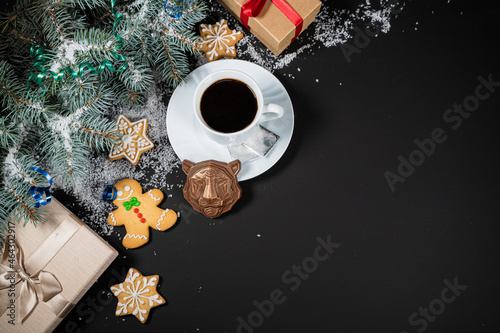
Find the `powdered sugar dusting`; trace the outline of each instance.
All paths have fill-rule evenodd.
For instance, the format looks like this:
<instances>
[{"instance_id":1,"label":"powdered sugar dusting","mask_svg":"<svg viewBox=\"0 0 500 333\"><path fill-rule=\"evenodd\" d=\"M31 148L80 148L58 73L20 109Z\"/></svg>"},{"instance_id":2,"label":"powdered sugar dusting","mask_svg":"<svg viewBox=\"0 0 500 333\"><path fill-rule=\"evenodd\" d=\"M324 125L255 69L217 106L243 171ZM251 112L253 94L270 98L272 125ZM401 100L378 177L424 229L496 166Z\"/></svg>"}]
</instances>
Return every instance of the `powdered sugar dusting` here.
<instances>
[{"instance_id":1,"label":"powdered sugar dusting","mask_svg":"<svg viewBox=\"0 0 500 333\"><path fill-rule=\"evenodd\" d=\"M318 43L320 43L326 47L333 47L345 43L352 38L352 31L354 28L354 14L344 9L335 10L332 16L331 10L326 6L323 7L316 19L315 29L313 38Z\"/></svg>"},{"instance_id":2,"label":"powdered sugar dusting","mask_svg":"<svg viewBox=\"0 0 500 333\"><path fill-rule=\"evenodd\" d=\"M362 29L367 28L385 33L389 32L391 28L391 20L397 16L404 6L403 1L391 0L385 0L373 1L367 0L353 9L340 8L342 4L335 2L335 5L323 3L320 11L315 20L297 39L292 46L286 49L278 57L263 46L256 37L246 32L238 21L228 14L227 18L230 26L240 31L244 31L245 35L237 45L238 57L260 65L271 71L285 68L302 53L308 52L312 55L319 47L334 47L345 43L352 39L356 33L355 28ZM213 6L219 11L224 11L216 1L211 0Z\"/></svg>"},{"instance_id":3,"label":"powdered sugar dusting","mask_svg":"<svg viewBox=\"0 0 500 333\"><path fill-rule=\"evenodd\" d=\"M181 164L168 141L166 129L166 106L163 101L167 101L172 91L156 86L150 92L145 106L133 107L115 107L110 111L109 117L116 120L121 113L133 121L145 118L150 122L147 133L156 146L152 149L144 153L135 167L123 159L112 162L108 160L107 153L96 154L90 158L90 166L89 175L84 184L76 185L69 193L76 198L79 208L87 213L79 217L100 235L110 235L114 228L107 223L107 216L113 209L113 205L102 200L102 192L106 185L112 185L122 178L132 178L141 183L144 193L153 188L161 189L167 198L172 196L169 192L173 187L183 185L167 183L167 175ZM331 48L347 43L356 36L356 31L367 29L387 34L391 28L391 22L404 7L404 3L396 0L381 0L373 1L367 0L353 9L341 8L342 3L328 4L323 2L322 7L314 22L299 36L295 42L280 55L276 56L264 46L255 36L250 33L215 0L207 0L210 11L204 22L213 23L222 17L228 20L229 28L244 32L244 36L237 44L237 57L259 65L272 72L287 67L301 55L314 55L314 52L322 47ZM198 53L192 60L195 68L208 62L204 54ZM315 83L319 83L319 79L315 78ZM290 73L289 77L296 78Z\"/></svg>"},{"instance_id":4,"label":"powdered sugar dusting","mask_svg":"<svg viewBox=\"0 0 500 333\"><path fill-rule=\"evenodd\" d=\"M100 153L90 157L89 169L89 175L85 180L85 184L79 184L68 190L68 194L73 195L78 203L78 209L86 213L79 218L100 235L110 235L114 228L107 223L107 216L114 208L113 204L103 201L102 192L107 185L112 185L123 178L131 178L137 180L142 186L144 192L154 188L162 190L167 198L171 196L167 192L174 186L167 183L167 177L180 163L168 140L166 133L166 106L163 100L173 91L155 86L150 91L145 105L128 107L117 106L111 109L109 117L116 120L121 113L132 121L136 121L144 118L148 120L147 136L156 144L154 148L142 154L137 165L133 165L124 159L110 162L106 152Z\"/></svg>"}]
</instances>

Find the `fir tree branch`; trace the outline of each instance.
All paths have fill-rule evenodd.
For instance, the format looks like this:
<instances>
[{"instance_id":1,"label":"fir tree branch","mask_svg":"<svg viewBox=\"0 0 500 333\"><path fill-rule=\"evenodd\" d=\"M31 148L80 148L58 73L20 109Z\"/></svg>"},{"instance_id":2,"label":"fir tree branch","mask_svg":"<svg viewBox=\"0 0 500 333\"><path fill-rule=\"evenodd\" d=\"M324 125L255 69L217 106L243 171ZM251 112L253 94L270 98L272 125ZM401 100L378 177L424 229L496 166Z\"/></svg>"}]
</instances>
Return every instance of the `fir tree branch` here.
<instances>
[{"instance_id":1,"label":"fir tree branch","mask_svg":"<svg viewBox=\"0 0 500 333\"><path fill-rule=\"evenodd\" d=\"M39 42L25 35L19 31L14 28L12 28L9 32L18 38L27 42L31 44L34 44Z\"/></svg>"},{"instance_id":2,"label":"fir tree branch","mask_svg":"<svg viewBox=\"0 0 500 333\"><path fill-rule=\"evenodd\" d=\"M141 44L143 56L143 59L147 59L147 54L145 41L144 37L141 37Z\"/></svg>"},{"instance_id":3,"label":"fir tree branch","mask_svg":"<svg viewBox=\"0 0 500 333\"><path fill-rule=\"evenodd\" d=\"M53 14L53 10L48 10L49 15L50 15L53 22L56 27L57 30L60 36L63 41L65 40L64 35L62 31L61 26L59 24L57 19L56 18L54 12Z\"/></svg>"},{"instance_id":4,"label":"fir tree branch","mask_svg":"<svg viewBox=\"0 0 500 333\"><path fill-rule=\"evenodd\" d=\"M193 28L204 16L205 7L204 0L171 0L170 5L183 11L180 18L172 18L163 8L164 0L129 0L120 5L120 14L126 18L115 29L114 24L116 18L109 7L109 0L11 0L16 2L15 11L6 15L0 14L0 131L0 238L6 229L3 217L36 221L41 221L43 216L38 209L34 210L35 201L28 192L30 184L45 182L43 177L31 173L28 169L37 163L33 156L45 160L47 171L64 186L87 176L90 151L95 150L104 150L120 139L115 122L107 118L112 105L130 103L142 104L154 80L153 71L159 71L162 80L171 86L175 86L189 73L190 67L185 52L192 52L200 46ZM19 47L36 42L47 47L44 68L56 73L65 68L75 68L86 62L90 64L103 64L104 59L115 64L117 54L126 58L130 68L120 72L104 71L99 74L85 69L78 78L66 77L60 81L51 80L50 74L45 82L46 94L36 99L28 93L26 84L34 61L27 47ZM125 36L123 43L118 44L116 35Z\"/></svg>"},{"instance_id":5,"label":"fir tree branch","mask_svg":"<svg viewBox=\"0 0 500 333\"><path fill-rule=\"evenodd\" d=\"M2 31L2 35L5 32L10 23L11 23L17 19L17 17L24 13L27 9L27 7L25 7L15 13L3 26Z\"/></svg>"},{"instance_id":6,"label":"fir tree branch","mask_svg":"<svg viewBox=\"0 0 500 333\"><path fill-rule=\"evenodd\" d=\"M19 136L14 132L9 131L12 130L17 130L14 128L8 128L4 129L0 129L0 142L1 146L7 149L7 148L11 146L15 146L17 141L19 140ZM3 120L4 119L0 120L0 125L4 125Z\"/></svg>"},{"instance_id":7,"label":"fir tree branch","mask_svg":"<svg viewBox=\"0 0 500 333\"><path fill-rule=\"evenodd\" d=\"M108 18L112 15L112 13L111 11L107 11L107 12L95 21L91 26L91 27L95 27Z\"/></svg>"},{"instance_id":8,"label":"fir tree branch","mask_svg":"<svg viewBox=\"0 0 500 333\"><path fill-rule=\"evenodd\" d=\"M11 188L7 186L8 191L12 193L12 194L16 199L22 208L24 214L23 214L19 212L16 213L21 214L27 216L28 216L29 220L35 223L39 221L38 214L36 214L36 209L30 209L29 205Z\"/></svg>"},{"instance_id":9,"label":"fir tree branch","mask_svg":"<svg viewBox=\"0 0 500 333\"><path fill-rule=\"evenodd\" d=\"M46 109L42 107L35 105L26 101L15 94L5 86L5 84L0 81L0 88L7 92L14 100L16 104L18 111L20 111L20 108L19 103L25 104L25 105L37 110L44 112L46 111Z\"/></svg>"},{"instance_id":10,"label":"fir tree branch","mask_svg":"<svg viewBox=\"0 0 500 333\"><path fill-rule=\"evenodd\" d=\"M1 116L0 119L0 144L5 150L9 150L12 147L18 146L21 140L19 133L20 131L20 126L15 122L6 119L5 117Z\"/></svg>"},{"instance_id":11,"label":"fir tree branch","mask_svg":"<svg viewBox=\"0 0 500 333\"><path fill-rule=\"evenodd\" d=\"M188 44L192 46L192 51L201 49L202 44L199 43L199 40L193 41L187 38L179 33L173 29L163 29L163 33L167 36L173 37L180 40L181 41L186 44Z\"/></svg>"},{"instance_id":12,"label":"fir tree branch","mask_svg":"<svg viewBox=\"0 0 500 333\"><path fill-rule=\"evenodd\" d=\"M18 165L18 161L22 161L22 157L16 160L17 151L14 149L10 149L7 157L3 164L6 166L6 171L10 172L10 175L6 174L2 175L8 180L5 182L9 182L9 178L11 181L13 178L20 179L30 184L30 186L36 186L36 179L32 178L28 173L23 167Z\"/></svg>"},{"instance_id":13,"label":"fir tree branch","mask_svg":"<svg viewBox=\"0 0 500 333\"><path fill-rule=\"evenodd\" d=\"M61 0L57 0L57 1L49 6L48 9L50 12L60 1Z\"/></svg>"},{"instance_id":14,"label":"fir tree branch","mask_svg":"<svg viewBox=\"0 0 500 333\"><path fill-rule=\"evenodd\" d=\"M115 140L119 138L113 135L108 132L103 133L90 129L84 127L80 127L79 130L85 131L96 135L101 136L106 139L110 139Z\"/></svg>"},{"instance_id":15,"label":"fir tree branch","mask_svg":"<svg viewBox=\"0 0 500 333\"><path fill-rule=\"evenodd\" d=\"M80 109L78 109L75 113L75 114L79 114L90 107L93 103L97 101L101 96L101 94L98 94L97 96L85 105Z\"/></svg>"},{"instance_id":16,"label":"fir tree branch","mask_svg":"<svg viewBox=\"0 0 500 333\"><path fill-rule=\"evenodd\" d=\"M134 94L128 87L126 88L129 96L132 102L135 103L137 102L137 99L136 98L140 95L138 94Z\"/></svg>"},{"instance_id":17,"label":"fir tree branch","mask_svg":"<svg viewBox=\"0 0 500 333\"><path fill-rule=\"evenodd\" d=\"M163 44L164 49L168 57L172 71L172 75L171 73L170 77L173 77L178 83L180 79L180 76L175 66L171 55L168 47L164 39L165 38L160 38Z\"/></svg>"},{"instance_id":18,"label":"fir tree branch","mask_svg":"<svg viewBox=\"0 0 500 333\"><path fill-rule=\"evenodd\" d=\"M199 13L201 9L205 10L204 6L196 6L192 7L182 14L185 15L189 15L193 13Z\"/></svg>"}]
</instances>

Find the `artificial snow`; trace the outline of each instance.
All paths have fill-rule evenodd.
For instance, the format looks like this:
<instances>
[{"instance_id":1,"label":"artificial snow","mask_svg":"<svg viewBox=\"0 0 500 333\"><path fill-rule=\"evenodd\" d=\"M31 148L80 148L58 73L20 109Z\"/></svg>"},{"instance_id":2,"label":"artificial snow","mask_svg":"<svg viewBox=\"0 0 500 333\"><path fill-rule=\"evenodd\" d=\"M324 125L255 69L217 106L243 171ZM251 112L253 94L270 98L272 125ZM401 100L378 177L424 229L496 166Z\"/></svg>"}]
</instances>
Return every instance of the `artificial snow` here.
<instances>
[{"instance_id":1,"label":"artificial snow","mask_svg":"<svg viewBox=\"0 0 500 333\"><path fill-rule=\"evenodd\" d=\"M144 192L155 187L163 191L168 205L168 198L172 197L171 191L174 186L182 187L182 184L167 184L168 175L179 166L181 162L175 154L167 138L166 125L166 104L172 89L161 88L157 85L151 89L145 106L125 107L115 106L108 115L112 119L116 120L120 114L127 116L132 122L145 117L149 122L147 133L156 146L152 149L142 154L138 164L134 166L124 159L110 162L106 153L95 154L89 161L89 175L82 184L78 184L69 192L76 198L78 206L87 213L80 218L100 235L110 235L114 228L107 223L107 215L115 208L112 204L102 200L102 191L108 185L112 185L122 178L135 178L142 186ZM323 3L321 10L314 23L303 32L295 42L298 48L289 48L294 51L284 51L278 58L265 48L255 36L247 33L236 45L238 57L259 65L272 72L286 68L300 55L314 55L314 51L322 47L335 47L350 41L356 34L355 29L378 28L381 33L388 33L391 28L391 20L396 17L394 1L380 0L377 5L374 1L367 1L352 10L338 8L333 5ZM59 52L57 63L74 62L74 51L81 51L82 45L65 45L65 53ZM214 13L226 13L225 9L214 0L206 0ZM201 53L194 55L194 66L199 67L207 62L206 57ZM245 30L234 17L226 15L230 25L241 32ZM296 78L291 73L287 77ZM315 82L320 83L319 79L315 77ZM297 67L297 72L303 70ZM209 225L216 225L215 221Z\"/></svg>"},{"instance_id":2,"label":"artificial snow","mask_svg":"<svg viewBox=\"0 0 500 333\"><path fill-rule=\"evenodd\" d=\"M144 192L154 188L162 190L168 196L164 189L172 188L173 184L167 184L167 177L180 163L167 139L166 130L166 106L163 101L165 94L170 93L170 89L163 89L155 85L150 91L145 105L128 107L117 106L110 110L109 117L116 120L121 113L133 121L145 118L148 120L147 136L156 144L154 148L142 154L138 164L134 166L124 159L109 161L107 153L100 153L90 157L89 166L89 174L83 183L75 185L72 189L68 189L68 193L75 197L79 206L86 214L79 218L100 235L110 235L113 230L112 226L107 223L107 216L114 208L113 204L102 200L102 192L107 185L113 185L118 181L125 178L131 178L137 180L142 186Z\"/></svg>"},{"instance_id":3,"label":"artificial snow","mask_svg":"<svg viewBox=\"0 0 500 333\"><path fill-rule=\"evenodd\" d=\"M323 3L320 11L315 20L299 37L294 43L303 44L296 51L285 51L278 56L273 55L270 51L263 47L259 40L251 34L246 34L237 44L238 58L248 59L252 62L258 64L272 72L287 67L296 59L299 54L307 52L313 53L317 49L323 46L328 48L338 46L347 42L355 36L355 27L360 29L377 27L383 33L389 33L391 26L391 21L396 15L396 9L400 10L394 3L394 1L380 0L378 5L367 1L353 10L344 9ZM229 20L231 26L235 26L237 30L243 31L241 24L235 19L232 16ZM404 7L403 1L399 6Z\"/></svg>"}]
</instances>

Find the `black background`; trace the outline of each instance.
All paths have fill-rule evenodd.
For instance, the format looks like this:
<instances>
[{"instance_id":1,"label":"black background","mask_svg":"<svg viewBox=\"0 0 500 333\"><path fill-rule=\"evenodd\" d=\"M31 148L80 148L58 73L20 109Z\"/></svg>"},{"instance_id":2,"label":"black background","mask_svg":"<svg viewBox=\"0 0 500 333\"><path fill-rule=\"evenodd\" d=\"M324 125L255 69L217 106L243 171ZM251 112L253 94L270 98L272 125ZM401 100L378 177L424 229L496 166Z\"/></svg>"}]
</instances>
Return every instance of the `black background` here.
<instances>
[{"instance_id":1,"label":"black background","mask_svg":"<svg viewBox=\"0 0 500 333\"><path fill-rule=\"evenodd\" d=\"M391 30L361 45L358 36L347 43L352 46L364 46L347 61L340 47L320 48L301 54L289 66L273 71L290 93L295 112L295 128L291 144L282 159L264 175L241 183L244 195L232 211L213 221L193 211L183 200L180 186L164 192L174 194L166 206L182 211L182 216L175 228L163 233L151 233L152 241L137 250L124 250L116 232L106 238L121 254L59 326L55 332L100 332L106 330L129 332L146 330L162 332L237 332L238 317L254 321L253 332L498 332L500 328L499 286L500 282L498 201L499 139L500 86L455 130L442 118L446 111L475 93L479 76L500 82L499 48L500 10L494 1L408 1L402 12L391 21ZM169 304L153 309L145 326L132 316L115 317L116 298L103 290L123 279L128 267L135 267L145 275L159 274L162 278L159 290ZM418 148L413 141L428 139L435 128L441 128L448 139L436 145L435 150L403 183L397 183L393 193L384 177L386 170L397 174L400 154L406 159ZM328 238L341 245L305 277L289 272L295 265L310 264L319 240ZM286 300L268 316L257 315L255 301L263 304L277 288ZM445 280L467 288L441 309L439 299L447 286ZM330 7L355 8L360 1L325 1ZM184 183L183 171L176 170L166 176L173 183ZM419 311L430 306L434 308L427 320ZM288 51L299 47L311 33L302 36ZM229 15L217 7L217 16ZM294 283L282 277L295 277ZM445 291L446 298L454 293Z\"/></svg>"}]
</instances>

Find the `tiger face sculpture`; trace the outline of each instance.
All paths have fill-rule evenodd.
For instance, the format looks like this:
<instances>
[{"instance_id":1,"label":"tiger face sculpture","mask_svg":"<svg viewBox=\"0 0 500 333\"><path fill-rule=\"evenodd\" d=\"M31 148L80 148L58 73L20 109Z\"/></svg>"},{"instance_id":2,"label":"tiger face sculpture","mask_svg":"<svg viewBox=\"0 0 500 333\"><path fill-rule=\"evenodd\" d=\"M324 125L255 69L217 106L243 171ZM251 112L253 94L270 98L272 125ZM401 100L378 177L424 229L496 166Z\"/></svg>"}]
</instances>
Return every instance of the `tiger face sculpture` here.
<instances>
[{"instance_id":1,"label":"tiger face sculpture","mask_svg":"<svg viewBox=\"0 0 500 333\"><path fill-rule=\"evenodd\" d=\"M185 159L182 163L182 170L187 174L187 180L183 190L184 197L191 205L195 210L210 218L215 218L230 210L241 196L241 188L238 183L236 176L241 169L241 162L237 160L227 163L211 160L195 163Z\"/></svg>"}]
</instances>

